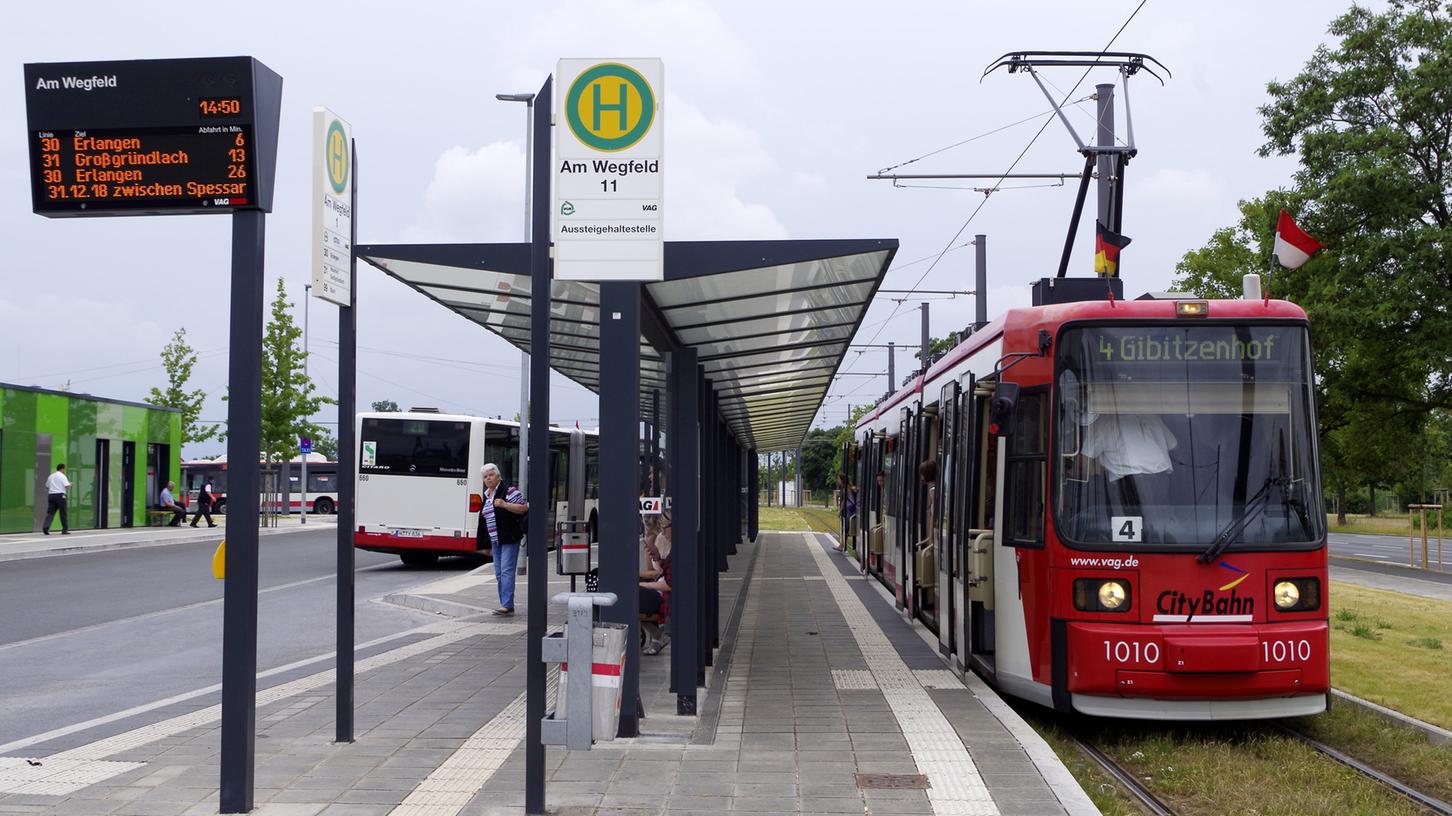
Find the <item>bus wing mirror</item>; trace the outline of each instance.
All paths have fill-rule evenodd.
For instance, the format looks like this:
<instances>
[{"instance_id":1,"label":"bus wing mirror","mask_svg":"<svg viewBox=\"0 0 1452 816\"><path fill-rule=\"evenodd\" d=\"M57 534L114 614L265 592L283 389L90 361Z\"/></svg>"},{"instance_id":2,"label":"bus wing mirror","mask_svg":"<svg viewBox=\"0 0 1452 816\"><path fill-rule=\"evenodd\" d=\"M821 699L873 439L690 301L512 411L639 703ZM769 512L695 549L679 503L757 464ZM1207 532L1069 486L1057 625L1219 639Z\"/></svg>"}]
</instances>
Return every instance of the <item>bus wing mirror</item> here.
<instances>
[{"instance_id":1,"label":"bus wing mirror","mask_svg":"<svg viewBox=\"0 0 1452 816\"><path fill-rule=\"evenodd\" d=\"M989 411L989 432L1000 437L1007 437L1012 431L1013 418L1020 389L1018 384L1000 381L995 388Z\"/></svg>"}]
</instances>

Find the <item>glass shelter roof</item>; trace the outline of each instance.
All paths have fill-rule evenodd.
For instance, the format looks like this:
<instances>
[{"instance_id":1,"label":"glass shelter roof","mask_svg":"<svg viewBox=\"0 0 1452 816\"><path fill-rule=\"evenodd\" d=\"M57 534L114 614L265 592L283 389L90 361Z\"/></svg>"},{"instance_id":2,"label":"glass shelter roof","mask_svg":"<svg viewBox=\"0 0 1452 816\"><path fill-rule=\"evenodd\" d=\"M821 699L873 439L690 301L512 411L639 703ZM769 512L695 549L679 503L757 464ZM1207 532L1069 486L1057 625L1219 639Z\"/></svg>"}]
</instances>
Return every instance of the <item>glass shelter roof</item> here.
<instances>
[{"instance_id":1,"label":"glass shelter roof","mask_svg":"<svg viewBox=\"0 0 1452 816\"><path fill-rule=\"evenodd\" d=\"M719 395L722 414L739 441L760 452L798 448L816 414L853 336L897 249L896 239L793 241L669 242L665 243L665 280L643 284L642 331L655 342L641 342L641 389L666 386L665 352L691 346ZM357 247L361 259L529 353L530 347L530 245L510 244L377 245ZM598 394L601 378L599 284L556 280L551 293L550 367Z\"/></svg>"}]
</instances>

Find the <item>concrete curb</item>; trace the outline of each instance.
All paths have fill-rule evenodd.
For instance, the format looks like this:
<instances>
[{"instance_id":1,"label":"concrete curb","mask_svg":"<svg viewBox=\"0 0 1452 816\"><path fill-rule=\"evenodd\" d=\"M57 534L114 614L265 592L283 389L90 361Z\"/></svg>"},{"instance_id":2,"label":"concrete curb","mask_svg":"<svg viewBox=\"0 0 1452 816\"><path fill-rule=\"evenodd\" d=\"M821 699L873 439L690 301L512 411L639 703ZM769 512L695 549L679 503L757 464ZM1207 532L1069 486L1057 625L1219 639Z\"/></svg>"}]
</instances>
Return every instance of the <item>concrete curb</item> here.
<instances>
[{"instance_id":1,"label":"concrete curb","mask_svg":"<svg viewBox=\"0 0 1452 816\"><path fill-rule=\"evenodd\" d=\"M395 593L381 597L379 602L409 609L431 613L453 618L463 618L491 612L493 610L424 595L417 595L406 593Z\"/></svg>"},{"instance_id":2,"label":"concrete curb","mask_svg":"<svg viewBox=\"0 0 1452 816\"><path fill-rule=\"evenodd\" d=\"M1434 725L1337 689L1332 689L1332 694L1338 702L1343 702L1360 708L1384 719L1396 726L1421 732L1432 745L1452 745L1452 731Z\"/></svg>"},{"instance_id":3,"label":"concrete curb","mask_svg":"<svg viewBox=\"0 0 1452 816\"><path fill-rule=\"evenodd\" d=\"M163 539L139 539L92 544L84 544L84 537L74 541L62 538L70 543L52 548L9 553L2 551L5 543L0 539L0 562L63 556L127 549L146 548L208 542L219 542L225 537L225 530L221 525L216 529L205 534L187 535ZM320 524L315 527L291 526L284 528L262 528L258 530L259 536L269 536L323 529L324 525Z\"/></svg>"}]
</instances>

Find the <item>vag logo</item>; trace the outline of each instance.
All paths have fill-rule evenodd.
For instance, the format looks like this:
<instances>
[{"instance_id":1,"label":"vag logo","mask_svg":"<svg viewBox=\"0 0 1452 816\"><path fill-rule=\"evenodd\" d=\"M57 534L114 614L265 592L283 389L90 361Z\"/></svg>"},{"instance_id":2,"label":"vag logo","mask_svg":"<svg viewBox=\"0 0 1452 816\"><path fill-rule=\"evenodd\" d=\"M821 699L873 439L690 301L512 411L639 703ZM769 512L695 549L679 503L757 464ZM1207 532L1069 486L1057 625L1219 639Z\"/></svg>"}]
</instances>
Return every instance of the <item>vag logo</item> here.
<instances>
[{"instance_id":1,"label":"vag logo","mask_svg":"<svg viewBox=\"0 0 1452 816\"><path fill-rule=\"evenodd\" d=\"M625 150L639 142L649 131L655 119L656 103L654 92L644 76L629 66L616 63L601 63L582 72L568 89L565 101L565 115L569 129L580 142L593 149L606 152Z\"/></svg>"},{"instance_id":2,"label":"vag logo","mask_svg":"<svg viewBox=\"0 0 1452 816\"><path fill-rule=\"evenodd\" d=\"M1154 622L1250 622L1254 614L1255 598L1237 593L1234 589L1249 577L1248 572L1224 561L1219 561L1216 565L1236 575L1232 579L1215 589L1207 589L1197 593L1189 593L1175 589L1166 590L1157 595Z\"/></svg>"}]
</instances>

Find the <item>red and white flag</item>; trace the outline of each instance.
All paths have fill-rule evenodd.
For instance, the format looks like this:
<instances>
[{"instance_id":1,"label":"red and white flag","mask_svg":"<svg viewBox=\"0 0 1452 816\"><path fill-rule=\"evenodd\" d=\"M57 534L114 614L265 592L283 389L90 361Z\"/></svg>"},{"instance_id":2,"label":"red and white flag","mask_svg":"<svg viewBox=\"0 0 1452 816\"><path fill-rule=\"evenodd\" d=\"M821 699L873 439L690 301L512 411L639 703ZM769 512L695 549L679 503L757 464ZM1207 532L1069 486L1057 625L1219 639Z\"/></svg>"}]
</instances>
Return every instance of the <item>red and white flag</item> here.
<instances>
[{"instance_id":1,"label":"red and white flag","mask_svg":"<svg viewBox=\"0 0 1452 816\"><path fill-rule=\"evenodd\" d=\"M1279 215L1273 253L1283 267L1295 269L1303 265L1318 250L1322 248L1322 244L1300 229L1286 210L1282 209Z\"/></svg>"}]
</instances>

